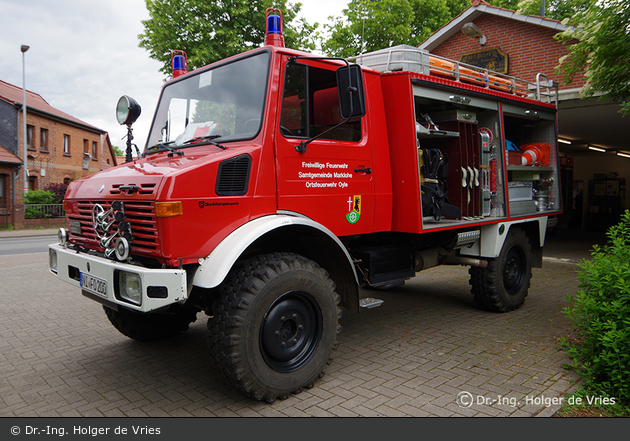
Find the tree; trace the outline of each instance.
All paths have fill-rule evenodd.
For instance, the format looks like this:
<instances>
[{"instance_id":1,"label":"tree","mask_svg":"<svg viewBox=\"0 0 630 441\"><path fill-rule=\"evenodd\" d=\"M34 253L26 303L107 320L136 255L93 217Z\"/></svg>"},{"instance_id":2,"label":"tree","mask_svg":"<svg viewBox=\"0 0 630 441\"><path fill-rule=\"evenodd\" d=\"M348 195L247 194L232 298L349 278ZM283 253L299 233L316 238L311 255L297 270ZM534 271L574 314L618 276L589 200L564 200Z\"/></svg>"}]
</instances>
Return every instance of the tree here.
<instances>
[{"instance_id":1,"label":"tree","mask_svg":"<svg viewBox=\"0 0 630 441\"><path fill-rule=\"evenodd\" d=\"M547 18L553 19L561 21L572 16L574 14L579 11L584 11L590 7L597 0L523 0L519 2L517 6L519 13L526 15L540 15L540 8L544 3L545 11L544 16Z\"/></svg>"},{"instance_id":2,"label":"tree","mask_svg":"<svg viewBox=\"0 0 630 441\"><path fill-rule=\"evenodd\" d=\"M330 38L322 43L322 50L330 56L342 56L346 57L402 44L417 46L436 30L470 5L469 0L383 0L379 1L365 0L351 0L347 9L342 10L344 17L331 17L333 24L324 26L331 34Z\"/></svg>"},{"instance_id":3,"label":"tree","mask_svg":"<svg viewBox=\"0 0 630 441\"><path fill-rule=\"evenodd\" d=\"M117 146L113 146L113 148L115 156L125 156L125 152L120 148Z\"/></svg>"},{"instance_id":4,"label":"tree","mask_svg":"<svg viewBox=\"0 0 630 441\"><path fill-rule=\"evenodd\" d=\"M570 18L563 21L569 28L557 36L558 40L568 45L569 53L560 59L560 66L565 82L570 83L578 72L585 70L586 83L582 90L583 96L591 96L600 91L603 96L621 104L621 111L624 115L630 113L630 0L603 0L592 3L588 9L578 11Z\"/></svg>"},{"instance_id":5,"label":"tree","mask_svg":"<svg viewBox=\"0 0 630 441\"><path fill-rule=\"evenodd\" d=\"M295 18L301 7L301 2L291 6L286 0L219 0L215 1L199 0L145 0L151 19L143 20L144 32L139 35L139 45L149 51L150 57L164 64L161 71L170 76L171 71L171 50L183 50L187 53L189 70L195 69L216 61L259 46L264 43L265 31L265 10L270 7L278 8L283 12L284 36L287 46L299 49L315 49L316 30L319 24L309 25L304 19L296 20Z\"/></svg>"}]
</instances>

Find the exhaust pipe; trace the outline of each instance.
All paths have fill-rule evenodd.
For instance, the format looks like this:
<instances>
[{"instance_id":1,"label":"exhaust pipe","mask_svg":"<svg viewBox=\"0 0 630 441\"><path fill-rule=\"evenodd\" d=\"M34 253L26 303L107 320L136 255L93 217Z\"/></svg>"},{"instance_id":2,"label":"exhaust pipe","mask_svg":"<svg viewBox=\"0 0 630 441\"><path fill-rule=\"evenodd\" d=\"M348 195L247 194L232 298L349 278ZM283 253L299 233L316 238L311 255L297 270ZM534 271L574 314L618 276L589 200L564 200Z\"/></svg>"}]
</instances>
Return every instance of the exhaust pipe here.
<instances>
[{"instance_id":1,"label":"exhaust pipe","mask_svg":"<svg viewBox=\"0 0 630 441\"><path fill-rule=\"evenodd\" d=\"M467 265L484 269L488 266L488 260L478 259L464 256L446 255L442 261L442 264L449 265Z\"/></svg>"},{"instance_id":2,"label":"exhaust pipe","mask_svg":"<svg viewBox=\"0 0 630 441\"><path fill-rule=\"evenodd\" d=\"M458 256L450 253L442 248L434 248L430 249L424 250L415 253L415 271L417 272L437 266L442 265L466 265L485 269L488 265L488 261L486 260L462 256Z\"/></svg>"}]
</instances>

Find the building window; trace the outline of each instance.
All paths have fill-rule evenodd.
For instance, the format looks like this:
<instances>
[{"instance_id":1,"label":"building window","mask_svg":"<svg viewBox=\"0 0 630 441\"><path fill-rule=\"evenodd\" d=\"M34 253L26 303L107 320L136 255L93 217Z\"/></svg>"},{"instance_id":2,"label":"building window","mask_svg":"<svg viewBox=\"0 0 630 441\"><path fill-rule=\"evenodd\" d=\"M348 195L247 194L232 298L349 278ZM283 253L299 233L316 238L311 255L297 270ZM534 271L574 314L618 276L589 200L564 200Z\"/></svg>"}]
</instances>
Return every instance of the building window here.
<instances>
[{"instance_id":1,"label":"building window","mask_svg":"<svg viewBox=\"0 0 630 441\"><path fill-rule=\"evenodd\" d=\"M29 182L28 189L31 190L37 190L38 188L38 181L37 177L33 176L29 176L28 179L28 184Z\"/></svg>"},{"instance_id":2,"label":"building window","mask_svg":"<svg viewBox=\"0 0 630 441\"><path fill-rule=\"evenodd\" d=\"M0 174L0 210L5 209L6 211L6 207L3 207L6 205L5 192L5 181L6 175Z\"/></svg>"},{"instance_id":3,"label":"building window","mask_svg":"<svg viewBox=\"0 0 630 441\"><path fill-rule=\"evenodd\" d=\"M90 157L89 148L89 142L86 138L83 141L83 169L88 170L89 168L89 161Z\"/></svg>"},{"instance_id":4,"label":"building window","mask_svg":"<svg viewBox=\"0 0 630 441\"><path fill-rule=\"evenodd\" d=\"M31 125L27 125L27 145L28 149L34 150L35 149L33 145L33 137L34 127Z\"/></svg>"},{"instance_id":5,"label":"building window","mask_svg":"<svg viewBox=\"0 0 630 441\"><path fill-rule=\"evenodd\" d=\"M71 152L70 151L70 135L64 134L63 143L64 155L70 156Z\"/></svg>"},{"instance_id":6,"label":"building window","mask_svg":"<svg viewBox=\"0 0 630 441\"><path fill-rule=\"evenodd\" d=\"M43 129L40 129L40 151L43 152L48 152L48 131L49 130L41 128Z\"/></svg>"},{"instance_id":7,"label":"building window","mask_svg":"<svg viewBox=\"0 0 630 441\"><path fill-rule=\"evenodd\" d=\"M97 161L98 159L98 157L97 152L98 154L97 146L97 142L93 141L92 144L92 160Z\"/></svg>"}]
</instances>

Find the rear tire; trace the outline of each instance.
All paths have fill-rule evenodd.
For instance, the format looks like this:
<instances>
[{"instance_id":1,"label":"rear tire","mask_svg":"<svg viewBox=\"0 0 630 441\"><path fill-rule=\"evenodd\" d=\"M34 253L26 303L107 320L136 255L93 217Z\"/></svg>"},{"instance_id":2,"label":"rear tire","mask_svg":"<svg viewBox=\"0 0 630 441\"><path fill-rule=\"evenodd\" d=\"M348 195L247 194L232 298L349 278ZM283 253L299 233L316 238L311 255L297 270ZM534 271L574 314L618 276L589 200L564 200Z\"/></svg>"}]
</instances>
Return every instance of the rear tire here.
<instances>
[{"instance_id":1,"label":"rear tire","mask_svg":"<svg viewBox=\"0 0 630 441\"><path fill-rule=\"evenodd\" d=\"M190 308L179 307L173 310L157 313L142 313L122 308L117 311L104 306L106 316L115 328L124 335L135 340L143 342L149 342L156 341L170 337L188 329L190 323L196 321L197 310Z\"/></svg>"},{"instance_id":2,"label":"rear tire","mask_svg":"<svg viewBox=\"0 0 630 441\"><path fill-rule=\"evenodd\" d=\"M296 254L286 253L275 253L256 257L241 264L232 271L222 286L214 317L208 321L210 347L215 364L236 388L249 397L270 402L313 386L315 381L323 375L323 369L332 361L331 352L336 346L336 336L340 330L339 321L341 314L339 297L327 272L314 262Z\"/></svg>"},{"instance_id":3,"label":"rear tire","mask_svg":"<svg viewBox=\"0 0 630 441\"><path fill-rule=\"evenodd\" d=\"M498 257L494 259L489 259L487 269L473 267L469 269L471 290L475 300L481 308L495 312L507 312L518 308L523 304L528 293L532 272L532 262L533 258L529 239L523 230L519 228L511 228Z\"/></svg>"}]
</instances>

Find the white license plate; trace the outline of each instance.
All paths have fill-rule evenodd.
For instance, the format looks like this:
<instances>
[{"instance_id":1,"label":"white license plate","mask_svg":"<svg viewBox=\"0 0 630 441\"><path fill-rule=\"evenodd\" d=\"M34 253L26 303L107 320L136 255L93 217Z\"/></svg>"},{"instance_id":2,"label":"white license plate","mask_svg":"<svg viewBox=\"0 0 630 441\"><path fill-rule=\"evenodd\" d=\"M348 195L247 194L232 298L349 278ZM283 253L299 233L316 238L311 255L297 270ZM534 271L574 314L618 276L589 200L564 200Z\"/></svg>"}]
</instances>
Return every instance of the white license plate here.
<instances>
[{"instance_id":1,"label":"white license plate","mask_svg":"<svg viewBox=\"0 0 630 441\"><path fill-rule=\"evenodd\" d=\"M80 275L80 286L85 290L92 293L102 297L107 297L107 281L91 275L87 273L82 272Z\"/></svg>"},{"instance_id":2,"label":"white license plate","mask_svg":"<svg viewBox=\"0 0 630 441\"><path fill-rule=\"evenodd\" d=\"M80 221L76 220L69 220L69 229L71 233L76 235L80 235L82 234Z\"/></svg>"}]
</instances>

